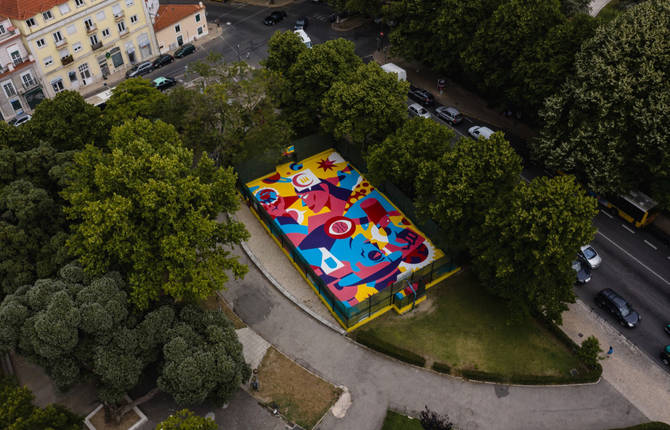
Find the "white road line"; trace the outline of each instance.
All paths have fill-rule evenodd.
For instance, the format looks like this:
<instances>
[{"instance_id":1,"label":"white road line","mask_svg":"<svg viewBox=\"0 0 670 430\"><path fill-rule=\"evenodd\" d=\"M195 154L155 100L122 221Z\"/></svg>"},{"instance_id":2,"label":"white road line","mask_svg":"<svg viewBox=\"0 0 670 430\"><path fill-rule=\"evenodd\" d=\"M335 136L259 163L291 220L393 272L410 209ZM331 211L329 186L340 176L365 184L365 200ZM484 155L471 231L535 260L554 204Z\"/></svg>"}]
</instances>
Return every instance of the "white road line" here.
<instances>
[{"instance_id":1,"label":"white road line","mask_svg":"<svg viewBox=\"0 0 670 430\"><path fill-rule=\"evenodd\" d=\"M601 213L605 215L611 219L613 219L613 214L612 216L609 212L602 210L600 210Z\"/></svg>"},{"instance_id":2,"label":"white road line","mask_svg":"<svg viewBox=\"0 0 670 430\"><path fill-rule=\"evenodd\" d=\"M622 227L628 231L633 234L635 234L635 231L630 228L627 226L623 224L621 224Z\"/></svg>"},{"instance_id":3,"label":"white road line","mask_svg":"<svg viewBox=\"0 0 670 430\"><path fill-rule=\"evenodd\" d=\"M659 249L654 245L645 239L644 242L649 246L655 250Z\"/></svg>"},{"instance_id":4,"label":"white road line","mask_svg":"<svg viewBox=\"0 0 670 430\"><path fill-rule=\"evenodd\" d=\"M670 285L670 281L667 280L647 266L627 251L619 245L605 235L599 231L596 233L601 236L612 244L628 256L633 260L646 269L651 273L657 277L667 285Z\"/></svg>"}]
</instances>

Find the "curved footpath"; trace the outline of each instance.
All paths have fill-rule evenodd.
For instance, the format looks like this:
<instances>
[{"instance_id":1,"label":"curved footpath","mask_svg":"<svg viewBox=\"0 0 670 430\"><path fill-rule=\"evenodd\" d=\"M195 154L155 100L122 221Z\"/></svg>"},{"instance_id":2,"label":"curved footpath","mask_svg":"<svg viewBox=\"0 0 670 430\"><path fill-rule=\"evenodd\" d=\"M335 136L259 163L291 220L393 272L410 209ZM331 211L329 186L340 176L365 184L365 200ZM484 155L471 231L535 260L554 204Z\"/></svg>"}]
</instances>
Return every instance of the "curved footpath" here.
<instances>
[{"instance_id":1,"label":"curved footpath","mask_svg":"<svg viewBox=\"0 0 670 430\"><path fill-rule=\"evenodd\" d=\"M646 416L605 380L592 385L549 387L523 387L469 382L411 366L366 349L328 328L301 310L277 291L244 253L238 247L235 252L243 263L249 265L249 272L243 281L230 281L222 294L234 307L235 312L255 331L297 362L335 384L348 387L352 397L352 404L343 418L339 419L329 413L320 425L320 429L380 430L387 408L410 412L420 411L426 405L433 410L449 415L460 429L600 429L624 427L649 420ZM266 235L267 246L277 246Z\"/></svg>"}]
</instances>

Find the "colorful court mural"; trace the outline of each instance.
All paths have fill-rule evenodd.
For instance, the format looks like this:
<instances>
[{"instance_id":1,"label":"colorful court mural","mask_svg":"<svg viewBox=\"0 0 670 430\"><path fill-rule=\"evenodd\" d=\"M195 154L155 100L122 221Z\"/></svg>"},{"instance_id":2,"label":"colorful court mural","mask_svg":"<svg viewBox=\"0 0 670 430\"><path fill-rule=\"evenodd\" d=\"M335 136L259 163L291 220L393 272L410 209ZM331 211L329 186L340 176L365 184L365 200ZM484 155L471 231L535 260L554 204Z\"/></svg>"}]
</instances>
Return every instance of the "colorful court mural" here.
<instances>
[{"instance_id":1,"label":"colorful court mural","mask_svg":"<svg viewBox=\"0 0 670 430\"><path fill-rule=\"evenodd\" d=\"M255 198L309 264L316 275L322 279L334 296L346 306L354 306L417 269L431 263L444 255L399 211L336 152L331 149L301 161L278 166L274 173L246 184Z\"/></svg>"}]
</instances>

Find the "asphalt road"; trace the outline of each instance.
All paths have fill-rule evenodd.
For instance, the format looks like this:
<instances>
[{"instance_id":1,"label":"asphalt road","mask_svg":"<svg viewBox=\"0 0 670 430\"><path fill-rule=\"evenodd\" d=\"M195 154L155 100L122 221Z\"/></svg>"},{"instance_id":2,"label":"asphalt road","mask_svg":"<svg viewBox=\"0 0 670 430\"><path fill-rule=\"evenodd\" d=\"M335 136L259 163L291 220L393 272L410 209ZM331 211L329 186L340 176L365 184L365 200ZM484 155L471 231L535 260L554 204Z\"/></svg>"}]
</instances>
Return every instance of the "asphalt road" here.
<instances>
[{"instance_id":1,"label":"asphalt road","mask_svg":"<svg viewBox=\"0 0 670 430\"><path fill-rule=\"evenodd\" d=\"M593 245L603 258L602 266L593 273L591 283L575 288L578 297L596 309L598 314L617 328L626 337L659 363L658 354L663 346L670 343L670 338L661 328L670 321L670 248L648 234L630 227L627 222L602 211L593 222L598 230ZM218 22L224 28L221 36L207 43L195 53L149 74L147 78L152 79L158 76L168 76L183 79L188 63L202 60L211 52L221 53L226 61L244 60L253 65L258 65L260 61L267 56L267 43L274 32L290 30L299 16L308 16L309 26L305 29L315 45L341 36L356 43L356 53L363 58L372 54L376 48L376 24L371 24L349 32L337 32L332 29L327 17L333 12L327 4L302 1L281 9L289 15L275 26L263 26L263 19L276 9L253 6L241 3L206 2L208 22ZM607 287L612 288L628 300L643 318L639 327L627 329L617 324L614 318L594 305L593 298L598 291ZM467 135L468 128L474 125L484 125L496 131L494 126L472 118L465 118L463 122L454 128L458 135ZM540 170L528 166L522 175L528 179L541 174ZM162 0L162 3L197 3L197 1L171 0ZM437 121L446 124L435 116L434 109L429 109ZM514 145L515 136L508 136Z\"/></svg>"}]
</instances>

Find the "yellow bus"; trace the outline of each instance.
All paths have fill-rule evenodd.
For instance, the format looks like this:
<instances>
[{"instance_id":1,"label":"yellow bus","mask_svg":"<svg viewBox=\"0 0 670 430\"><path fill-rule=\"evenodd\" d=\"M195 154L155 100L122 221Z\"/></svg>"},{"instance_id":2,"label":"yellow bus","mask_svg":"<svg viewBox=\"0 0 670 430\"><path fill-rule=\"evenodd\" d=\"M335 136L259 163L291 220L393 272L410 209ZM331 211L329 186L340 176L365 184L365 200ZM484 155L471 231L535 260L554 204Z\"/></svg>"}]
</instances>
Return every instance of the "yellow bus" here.
<instances>
[{"instance_id":1,"label":"yellow bus","mask_svg":"<svg viewBox=\"0 0 670 430\"><path fill-rule=\"evenodd\" d=\"M657 208L658 203L645 194L639 191L631 191L627 194L612 197L608 200L598 196L599 202L613 213L639 228L644 227L652 223L659 212Z\"/></svg>"}]
</instances>

